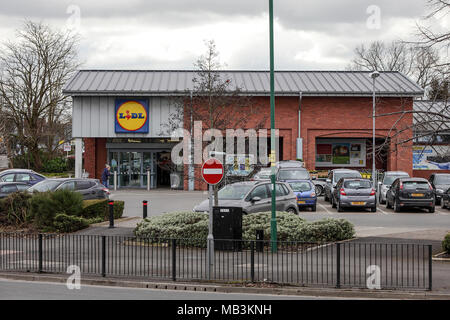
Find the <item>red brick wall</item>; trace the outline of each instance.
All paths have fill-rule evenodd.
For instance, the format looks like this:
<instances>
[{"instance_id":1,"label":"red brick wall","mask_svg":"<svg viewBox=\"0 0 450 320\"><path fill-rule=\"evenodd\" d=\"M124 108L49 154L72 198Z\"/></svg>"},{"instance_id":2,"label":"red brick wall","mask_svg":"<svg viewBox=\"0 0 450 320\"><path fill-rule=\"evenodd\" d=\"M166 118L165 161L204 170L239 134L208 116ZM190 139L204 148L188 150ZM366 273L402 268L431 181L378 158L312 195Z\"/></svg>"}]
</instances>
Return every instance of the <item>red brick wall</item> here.
<instances>
[{"instance_id":1,"label":"red brick wall","mask_svg":"<svg viewBox=\"0 0 450 320\"><path fill-rule=\"evenodd\" d=\"M107 160L106 139L104 138L84 138L84 168L89 174L89 178L93 178L100 179L102 172Z\"/></svg>"},{"instance_id":2,"label":"red brick wall","mask_svg":"<svg viewBox=\"0 0 450 320\"><path fill-rule=\"evenodd\" d=\"M372 138L372 98L346 97L302 97L301 116L301 135L303 139L303 158L306 163L306 167L311 170L315 169L315 146L316 138ZM296 139L298 135L298 113L299 101L298 97L277 97L275 101L275 127L280 130L280 134L283 138L283 160L296 159ZM377 168L391 170L401 170L412 174L412 143L408 142L397 147L396 142L412 137L412 130L407 130L391 141L390 151L388 155L386 164L377 162ZM398 121L396 128L404 128L412 123L412 114L406 114L399 121L400 115L394 115L379 117L376 121L376 136L382 138L395 133L397 129L391 130L392 126ZM270 130L270 101L268 97L254 97L253 102L258 109L257 114L253 115L254 120L248 122L247 127L242 129L252 128L264 118L263 128ZM412 99L384 98L377 100L377 115L382 114L412 109ZM200 168L196 168L196 176L195 189L206 190L206 184L200 181ZM187 166L185 166L185 175L184 188L188 188L188 175ZM189 116L184 119L185 128L189 130ZM189 114L188 108L184 114Z\"/></svg>"},{"instance_id":3,"label":"red brick wall","mask_svg":"<svg viewBox=\"0 0 450 320\"><path fill-rule=\"evenodd\" d=\"M432 173L450 173L450 170L413 170L413 176L415 177L419 177L427 179L431 176Z\"/></svg>"},{"instance_id":4,"label":"red brick wall","mask_svg":"<svg viewBox=\"0 0 450 320\"><path fill-rule=\"evenodd\" d=\"M304 97L302 103L301 130L303 141L303 153L307 168L311 170L315 168L315 148L316 138L372 138L372 98L344 97ZM401 170L412 174L412 143L409 142L397 147L395 141L401 141L412 136L411 130L407 130L391 141L391 149L388 157L387 170ZM383 98L377 101L377 115L400 111L404 109L408 110L412 109L412 99ZM376 137L384 137L388 135L392 127L400 117L400 115L391 115L376 118ZM412 123L412 114L405 114L397 124L396 128L404 128ZM396 133L395 128L390 134Z\"/></svg>"}]
</instances>

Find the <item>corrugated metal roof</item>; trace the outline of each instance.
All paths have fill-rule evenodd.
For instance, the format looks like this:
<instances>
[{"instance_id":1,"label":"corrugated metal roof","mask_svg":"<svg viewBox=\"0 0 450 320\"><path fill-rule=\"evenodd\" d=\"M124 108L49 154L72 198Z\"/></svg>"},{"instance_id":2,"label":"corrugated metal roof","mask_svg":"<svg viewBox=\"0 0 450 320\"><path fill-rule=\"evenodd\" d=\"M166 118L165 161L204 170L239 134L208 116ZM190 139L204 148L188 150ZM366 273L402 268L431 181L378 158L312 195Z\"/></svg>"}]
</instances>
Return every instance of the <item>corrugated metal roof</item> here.
<instances>
[{"instance_id":1,"label":"corrugated metal roof","mask_svg":"<svg viewBox=\"0 0 450 320\"><path fill-rule=\"evenodd\" d=\"M413 105L414 115L413 119L416 131L435 131L450 130L450 125L449 121L450 117L450 102L438 101L416 100Z\"/></svg>"},{"instance_id":2,"label":"corrugated metal roof","mask_svg":"<svg viewBox=\"0 0 450 320\"><path fill-rule=\"evenodd\" d=\"M195 70L80 70L65 86L64 93L71 96L86 95L176 95L184 94L193 89L193 79L198 77ZM361 71L275 71L275 95L297 96L301 91L304 96L372 96L372 80L369 72ZM233 88L240 88L243 93L251 95L270 95L269 71L244 71L233 70L229 71L217 71L222 79L230 79ZM382 72L376 83L376 93L380 96L423 96L423 89L399 72Z\"/></svg>"}]
</instances>

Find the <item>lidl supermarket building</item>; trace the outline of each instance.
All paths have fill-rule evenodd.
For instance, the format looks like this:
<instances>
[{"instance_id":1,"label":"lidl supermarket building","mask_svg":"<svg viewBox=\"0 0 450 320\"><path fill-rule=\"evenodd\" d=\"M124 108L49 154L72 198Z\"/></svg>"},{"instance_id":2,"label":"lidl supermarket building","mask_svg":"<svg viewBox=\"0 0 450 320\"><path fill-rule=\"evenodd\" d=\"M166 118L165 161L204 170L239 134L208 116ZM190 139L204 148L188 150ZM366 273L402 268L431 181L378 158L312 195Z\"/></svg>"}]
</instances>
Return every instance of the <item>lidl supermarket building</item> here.
<instances>
[{"instance_id":1,"label":"lidl supermarket building","mask_svg":"<svg viewBox=\"0 0 450 320\"><path fill-rule=\"evenodd\" d=\"M166 129L172 114L177 113L173 98L184 97L189 101L189 93L192 88L195 71L113 70L81 70L66 85L64 93L73 98L73 122L72 135L75 141L76 175L80 176L84 170L91 177L99 178L106 162L112 166L112 171L118 171L118 187L135 187L146 188L149 170L151 189L169 185L170 152L178 142L171 139ZM279 160L302 158L309 170L327 170L339 167L362 169L371 169L372 127L372 103L373 85L369 72L337 71L280 71L275 73L275 125L279 132ZM401 116L396 112L412 110L414 98L423 96L423 89L399 72L382 72L376 81L377 115L390 114L376 119L376 145L385 145L385 151L376 160L376 168L382 170L401 170L413 175L413 150L411 141L398 146L396 142L409 139L413 134L411 128L396 135L396 129L412 127L413 116L410 112ZM242 94L252 98L252 103L258 106L260 111L248 124L249 128L260 120L264 122L262 127L270 130L269 73L264 71L221 71L220 76L229 80L240 89ZM186 165L180 169L182 179L180 185L184 189L205 189L201 179L188 179L188 169ZM190 130L190 119L180 119L180 127ZM195 177L200 177L200 167L195 168Z\"/></svg>"}]
</instances>

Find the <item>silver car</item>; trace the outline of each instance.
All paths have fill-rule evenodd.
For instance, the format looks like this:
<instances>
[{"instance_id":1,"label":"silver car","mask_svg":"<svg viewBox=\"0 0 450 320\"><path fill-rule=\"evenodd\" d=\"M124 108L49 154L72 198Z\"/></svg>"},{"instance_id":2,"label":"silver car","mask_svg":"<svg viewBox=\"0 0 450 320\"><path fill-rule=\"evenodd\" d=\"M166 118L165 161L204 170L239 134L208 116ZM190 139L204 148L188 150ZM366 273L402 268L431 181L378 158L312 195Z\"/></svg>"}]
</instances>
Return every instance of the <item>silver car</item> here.
<instances>
[{"instance_id":1,"label":"silver car","mask_svg":"<svg viewBox=\"0 0 450 320\"><path fill-rule=\"evenodd\" d=\"M344 177L353 178L362 178L361 174L358 171L349 169L334 169L329 172L328 177L326 180L326 183L324 187L324 200L326 201L330 201L332 204L332 196L336 185L339 180Z\"/></svg>"},{"instance_id":2,"label":"silver car","mask_svg":"<svg viewBox=\"0 0 450 320\"><path fill-rule=\"evenodd\" d=\"M218 191L218 202L219 206L241 207L243 211L243 214L271 211L271 194L272 186L270 182L266 181L248 181L244 182L239 182L227 185ZM276 185L276 211L282 211L289 212L294 214L298 214L297 199L291 188L287 183L277 182ZM204 201L194 207L193 211L198 212L209 212L209 199Z\"/></svg>"},{"instance_id":3,"label":"silver car","mask_svg":"<svg viewBox=\"0 0 450 320\"><path fill-rule=\"evenodd\" d=\"M351 208L355 207L364 208L370 208L372 212L376 212L376 193L371 181L367 179L341 178L336 185L334 191L332 195L332 204L333 208L337 208L338 211L341 212L346 208Z\"/></svg>"},{"instance_id":4,"label":"silver car","mask_svg":"<svg viewBox=\"0 0 450 320\"><path fill-rule=\"evenodd\" d=\"M401 171L386 171L383 175L383 176L382 180L378 182L378 199L380 204L385 204L386 202L386 196L387 192L394 181L398 178L405 177L409 177L408 173Z\"/></svg>"}]
</instances>

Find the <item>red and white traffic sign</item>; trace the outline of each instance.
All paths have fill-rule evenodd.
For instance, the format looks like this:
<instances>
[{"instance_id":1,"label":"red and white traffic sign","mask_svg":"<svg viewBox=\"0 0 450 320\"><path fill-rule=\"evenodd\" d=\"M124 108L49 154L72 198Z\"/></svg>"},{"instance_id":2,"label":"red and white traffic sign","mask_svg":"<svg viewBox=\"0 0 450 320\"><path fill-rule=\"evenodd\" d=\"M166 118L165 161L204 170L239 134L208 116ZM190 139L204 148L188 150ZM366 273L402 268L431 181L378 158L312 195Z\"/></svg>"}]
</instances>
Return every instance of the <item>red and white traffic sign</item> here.
<instances>
[{"instance_id":1,"label":"red and white traffic sign","mask_svg":"<svg viewBox=\"0 0 450 320\"><path fill-rule=\"evenodd\" d=\"M203 163L201 173L203 178L208 184L213 185L219 183L222 179L224 175L224 169L223 165L220 160L219 160L215 158L211 158L209 159Z\"/></svg>"}]
</instances>

